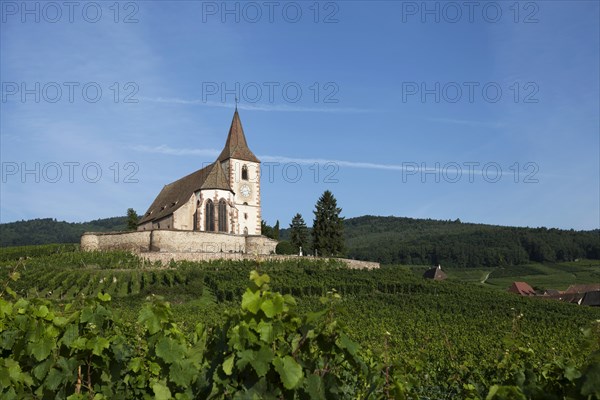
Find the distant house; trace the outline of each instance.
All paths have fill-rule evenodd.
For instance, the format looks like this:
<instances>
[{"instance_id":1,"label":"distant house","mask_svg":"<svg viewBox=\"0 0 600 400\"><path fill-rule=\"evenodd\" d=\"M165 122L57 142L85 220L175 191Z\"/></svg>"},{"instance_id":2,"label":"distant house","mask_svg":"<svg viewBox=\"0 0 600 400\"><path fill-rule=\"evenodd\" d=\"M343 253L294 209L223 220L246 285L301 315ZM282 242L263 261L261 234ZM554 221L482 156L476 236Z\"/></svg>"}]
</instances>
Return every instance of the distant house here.
<instances>
[{"instance_id":1,"label":"distant house","mask_svg":"<svg viewBox=\"0 0 600 400\"><path fill-rule=\"evenodd\" d=\"M555 289L547 289L544 291L544 295L547 296L558 296L562 293L559 290Z\"/></svg>"},{"instance_id":2,"label":"distant house","mask_svg":"<svg viewBox=\"0 0 600 400\"><path fill-rule=\"evenodd\" d=\"M514 293L523 296L535 296L536 294L535 290L528 284L525 282L513 282L511 286L509 287L508 292Z\"/></svg>"},{"instance_id":3,"label":"distant house","mask_svg":"<svg viewBox=\"0 0 600 400\"><path fill-rule=\"evenodd\" d=\"M447 275L443 272L440 265L436 266L438 267L433 267L429 269L423 274L423 278L428 279L439 281L447 279Z\"/></svg>"},{"instance_id":4,"label":"distant house","mask_svg":"<svg viewBox=\"0 0 600 400\"><path fill-rule=\"evenodd\" d=\"M595 290L597 291L592 291L586 292L578 303L578 304L583 305L600 307L600 290Z\"/></svg>"},{"instance_id":5,"label":"distant house","mask_svg":"<svg viewBox=\"0 0 600 400\"><path fill-rule=\"evenodd\" d=\"M570 285L564 293L582 293L598 291L600 290L600 284L578 284L576 285Z\"/></svg>"}]
</instances>

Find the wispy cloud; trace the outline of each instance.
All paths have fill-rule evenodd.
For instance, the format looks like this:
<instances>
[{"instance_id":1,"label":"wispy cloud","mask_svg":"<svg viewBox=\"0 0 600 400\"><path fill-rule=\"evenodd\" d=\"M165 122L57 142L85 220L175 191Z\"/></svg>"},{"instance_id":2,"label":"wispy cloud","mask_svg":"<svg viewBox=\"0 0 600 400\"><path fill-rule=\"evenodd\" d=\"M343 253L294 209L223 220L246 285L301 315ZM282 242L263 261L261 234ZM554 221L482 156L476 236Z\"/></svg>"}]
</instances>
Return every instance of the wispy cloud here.
<instances>
[{"instance_id":1,"label":"wispy cloud","mask_svg":"<svg viewBox=\"0 0 600 400\"><path fill-rule=\"evenodd\" d=\"M349 107L308 107L287 105L275 104L252 104L240 103L237 108L244 110L272 112L304 112L327 113L364 113L377 112L377 110ZM167 98L163 97L139 97L140 101L180 105L190 105L210 107L233 108L231 103L194 99Z\"/></svg>"},{"instance_id":2,"label":"wispy cloud","mask_svg":"<svg viewBox=\"0 0 600 400\"><path fill-rule=\"evenodd\" d=\"M445 118L427 118L431 121L452 124L464 125L477 127L498 128L504 127L506 124L502 122L492 121L484 121L468 120Z\"/></svg>"},{"instance_id":3,"label":"wispy cloud","mask_svg":"<svg viewBox=\"0 0 600 400\"><path fill-rule=\"evenodd\" d=\"M438 163L428 164L411 161L407 161L400 164L388 164L321 158L300 158L277 155L258 155L262 162L275 163L295 163L305 165L324 164L333 164L341 167L376 170L404 171L409 173L432 172L454 173L463 172L464 166L457 162L452 164L448 163L442 166ZM131 148L139 152L170 155L198 155L210 157L215 157L220 153L215 149L196 149L190 148L183 149L173 148L165 145L153 146L138 145ZM483 173L482 169L470 168L471 173ZM458 168L453 166L458 164Z\"/></svg>"}]
</instances>

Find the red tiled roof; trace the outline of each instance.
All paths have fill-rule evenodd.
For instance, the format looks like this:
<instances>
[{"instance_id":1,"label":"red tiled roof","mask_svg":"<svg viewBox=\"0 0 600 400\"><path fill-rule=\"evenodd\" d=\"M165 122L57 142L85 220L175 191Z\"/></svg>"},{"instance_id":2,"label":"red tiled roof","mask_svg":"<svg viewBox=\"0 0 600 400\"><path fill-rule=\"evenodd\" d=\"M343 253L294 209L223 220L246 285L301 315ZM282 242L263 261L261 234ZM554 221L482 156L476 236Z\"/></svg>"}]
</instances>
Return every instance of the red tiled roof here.
<instances>
[{"instance_id":1,"label":"red tiled roof","mask_svg":"<svg viewBox=\"0 0 600 400\"><path fill-rule=\"evenodd\" d=\"M565 292L566 293L582 293L596 291L600 290L600 284L578 284L574 285L570 285Z\"/></svg>"},{"instance_id":2,"label":"red tiled roof","mask_svg":"<svg viewBox=\"0 0 600 400\"><path fill-rule=\"evenodd\" d=\"M522 295L523 296L535 295L536 293L532 287L528 284L525 282L514 282L508 290L510 292Z\"/></svg>"}]
</instances>

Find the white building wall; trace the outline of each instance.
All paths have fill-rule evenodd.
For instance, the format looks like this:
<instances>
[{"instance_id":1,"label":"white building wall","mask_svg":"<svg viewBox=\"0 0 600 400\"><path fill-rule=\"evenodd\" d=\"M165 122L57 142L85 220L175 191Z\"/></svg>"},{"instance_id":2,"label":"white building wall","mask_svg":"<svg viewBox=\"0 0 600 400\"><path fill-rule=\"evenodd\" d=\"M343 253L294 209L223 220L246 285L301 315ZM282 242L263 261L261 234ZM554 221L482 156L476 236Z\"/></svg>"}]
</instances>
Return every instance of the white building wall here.
<instances>
[{"instance_id":1,"label":"white building wall","mask_svg":"<svg viewBox=\"0 0 600 400\"><path fill-rule=\"evenodd\" d=\"M231 159L226 162L229 168L230 185L235 193L234 201L238 210L239 234L244 234L246 228L249 235L261 234L261 216L260 193L260 163L251 162L243 160ZM246 184L250 189L250 195L246 197L242 195L242 188ZM248 180L242 179L242 170L245 165L248 171Z\"/></svg>"},{"instance_id":2,"label":"white building wall","mask_svg":"<svg viewBox=\"0 0 600 400\"><path fill-rule=\"evenodd\" d=\"M176 210L173 214L173 229L184 230L193 230L194 225L193 220L194 213L196 209L196 196L192 195L185 204Z\"/></svg>"},{"instance_id":3,"label":"white building wall","mask_svg":"<svg viewBox=\"0 0 600 400\"><path fill-rule=\"evenodd\" d=\"M215 209L215 229L218 230L218 222L219 200L224 199L227 203L227 209L228 213L227 220L228 229L227 233L233 233L237 234L235 223L236 223L237 214L235 208L235 204L233 200L233 194L229 191L217 189L210 189L206 190L202 190L194 196L194 212L192 212L192 222L194 213L197 209L196 206L198 199L200 203L198 215L199 223L198 227L200 231L206 231L206 214L205 216L206 205L209 199L213 202Z\"/></svg>"}]
</instances>

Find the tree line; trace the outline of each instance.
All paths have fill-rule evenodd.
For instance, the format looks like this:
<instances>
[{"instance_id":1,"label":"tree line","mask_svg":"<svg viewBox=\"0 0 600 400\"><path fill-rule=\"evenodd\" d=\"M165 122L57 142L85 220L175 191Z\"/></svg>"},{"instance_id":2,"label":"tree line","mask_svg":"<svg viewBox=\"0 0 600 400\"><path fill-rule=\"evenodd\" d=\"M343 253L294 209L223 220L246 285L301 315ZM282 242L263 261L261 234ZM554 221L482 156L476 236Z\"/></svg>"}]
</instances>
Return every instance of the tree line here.
<instances>
[{"instance_id":1,"label":"tree line","mask_svg":"<svg viewBox=\"0 0 600 400\"><path fill-rule=\"evenodd\" d=\"M376 261L387 264L445 265L459 267L488 267L518 265L533 262L551 262L572 261L580 258L600 259L600 230L581 231L541 228L520 228L467 223L457 221L445 221L390 217L365 216L347 220L345 226L348 257Z\"/></svg>"},{"instance_id":2,"label":"tree line","mask_svg":"<svg viewBox=\"0 0 600 400\"><path fill-rule=\"evenodd\" d=\"M278 220L273 227L262 221L262 234L280 241L277 250L278 254L299 254L301 247L303 255L340 256L389 264L438 265L461 267L486 267L520 265L532 262L553 262L572 261L580 258L600 259L600 230L582 231L541 228L525 228L463 223L459 220L449 221L395 217L365 216L345 219L334 195L326 190L315 205L312 227L308 227L302 215L298 213L293 217L287 228L281 228ZM0 224L0 246L9 246L58 243L78 243L82 234L87 231L112 231L135 229L138 217L133 209L128 209L126 217L116 217L81 223L70 223L48 218Z\"/></svg>"},{"instance_id":3,"label":"tree line","mask_svg":"<svg viewBox=\"0 0 600 400\"><path fill-rule=\"evenodd\" d=\"M126 217L113 217L111 218L99 219L87 222L77 223L72 223L49 218L37 219L0 224L0 246L4 247L9 246L18 246L61 243L79 243L81 236L84 232L100 232L125 230L127 226Z\"/></svg>"},{"instance_id":4,"label":"tree line","mask_svg":"<svg viewBox=\"0 0 600 400\"><path fill-rule=\"evenodd\" d=\"M276 250L277 254L296 254L322 256L343 256L345 252L344 233L344 218L340 216L342 209L337 206L337 201L331 191L326 190L317 201L314 212L313 228L309 231L302 215L298 213L294 216L289 226L289 237L279 243ZM278 240L280 239L280 234L279 221L277 221L274 227L269 227L263 220L262 233L268 237Z\"/></svg>"}]
</instances>

